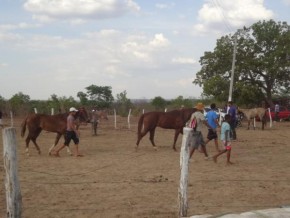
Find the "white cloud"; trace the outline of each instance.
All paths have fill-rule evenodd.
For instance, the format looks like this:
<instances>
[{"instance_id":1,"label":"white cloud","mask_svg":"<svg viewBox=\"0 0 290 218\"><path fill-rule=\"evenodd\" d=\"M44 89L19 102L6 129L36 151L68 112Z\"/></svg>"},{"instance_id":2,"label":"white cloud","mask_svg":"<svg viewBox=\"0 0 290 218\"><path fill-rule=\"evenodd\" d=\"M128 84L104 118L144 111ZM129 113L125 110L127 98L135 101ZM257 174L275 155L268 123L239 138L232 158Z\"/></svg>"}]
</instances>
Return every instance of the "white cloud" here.
<instances>
[{"instance_id":1,"label":"white cloud","mask_svg":"<svg viewBox=\"0 0 290 218\"><path fill-rule=\"evenodd\" d=\"M33 17L38 20L44 22L52 21L54 19L101 19L113 17L117 17L129 12L139 12L140 8L137 3L132 0L76 0L27 0L24 4L24 9L28 11L33 13Z\"/></svg>"},{"instance_id":2,"label":"white cloud","mask_svg":"<svg viewBox=\"0 0 290 218\"><path fill-rule=\"evenodd\" d=\"M169 8L174 7L175 3L170 3L166 4L162 3L158 3L154 5L156 6L154 7L161 9L165 9Z\"/></svg>"},{"instance_id":3,"label":"white cloud","mask_svg":"<svg viewBox=\"0 0 290 218\"><path fill-rule=\"evenodd\" d=\"M9 65L6 63L0 63L0 67L7 67Z\"/></svg>"},{"instance_id":4,"label":"white cloud","mask_svg":"<svg viewBox=\"0 0 290 218\"><path fill-rule=\"evenodd\" d=\"M189 58L179 57L177 58L173 58L172 61L173 63L186 64L194 64L198 62L192 58Z\"/></svg>"},{"instance_id":5,"label":"white cloud","mask_svg":"<svg viewBox=\"0 0 290 218\"><path fill-rule=\"evenodd\" d=\"M290 0L283 0L284 3L288 6L290 6Z\"/></svg>"},{"instance_id":6,"label":"white cloud","mask_svg":"<svg viewBox=\"0 0 290 218\"><path fill-rule=\"evenodd\" d=\"M165 47L169 45L170 43L168 39L163 36L163 34L155 34L154 39L149 42L149 46L150 45L154 47Z\"/></svg>"},{"instance_id":7,"label":"white cloud","mask_svg":"<svg viewBox=\"0 0 290 218\"><path fill-rule=\"evenodd\" d=\"M234 1L230 0L224 0L222 1L212 1L205 3L198 13L198 17L199 23L194 26L194 30L199 33L212 32L231 32L246 25L249 25L260 20L266 20L272 18L275 14L270 10L265 8L263 0L238 0Z\"/></svg>"}]
</instances>

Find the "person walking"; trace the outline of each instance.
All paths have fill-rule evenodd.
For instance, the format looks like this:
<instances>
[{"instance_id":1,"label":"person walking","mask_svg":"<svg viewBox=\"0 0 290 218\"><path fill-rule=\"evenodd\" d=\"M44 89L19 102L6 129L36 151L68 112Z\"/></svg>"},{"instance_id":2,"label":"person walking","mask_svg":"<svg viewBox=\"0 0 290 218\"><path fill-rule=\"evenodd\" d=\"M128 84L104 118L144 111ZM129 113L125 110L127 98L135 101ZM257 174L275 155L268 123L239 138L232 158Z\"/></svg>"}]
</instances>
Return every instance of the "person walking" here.
<instances>
[{"instance_id":1,"label":"person walking","mask_svg":"<svg viewBox=\"0 0 290 218\"><path fill-rule=\"evenodd\" d=\"M195 150L199 148L200 145L201 147L201 149L205 156L205 159L209 159L206 149L206 148L203 136L201 131L202 129L203 124L210 128L210 127L205 118L203 114L204 106L202 103L198 103L195 107L197 110L193 113L192 113L191 117L187 123L186 126L190 128L193 128L192 136L192 140L190 154L190 159L194 153Z\"/></svg>"},{"instance_id":2,"label":"person walking","mask_svg":"<svg viewBox=\"0 0 290 218\"><path fill-rule=\"evenodd\" d=\"M63 145L56 150L54 154L55 156L59 156L59 152L66 146L70 146L69 145L72 139L73 140L75 145L75 156L78 157L84 156L83 155L79 153L79 146L78 148L79 142L79 133L76 127L75 120L75 115L78 110L72 106L69 110L69 114L67 118L67 127L65 135L65 141Z\"/></svg>"},{"instance_id":3,"label":"person walking","mask_svg":"<svg viewBox=\"0 0 290 218\"><path fill-rule=\"evenodd\" d=\"M229 101L228 103L228 107L227 114L229 114L231 119L230 119L229 123L231 128L230 134L231 140L237 140L236 127L236 120L237 108L234 106L232 101Z\"/></svg>"},{"instance_id":4,"label":"person walking","mask_svg":"<svg viewBox=\"0 0 290 218\"><path fill-rule=\"evenodd\" d=\"M227 153L227 162L226 160L227 165L229 165L234 164L230 161L231 155L231 145L230 132L231 128L229 123L230 123L231 118L229 114L228 114L226 115L225 116L225 120L222 124L221 129L221 137L220 137L224 147L224 149L216 154L217 155L212 156L213 161L216 163L217 163L217 158L221 155L225 153Z\"/></svg>"},{"instance_id":5,"label":"person walking","mask_svg":"<svg viewBox=\"0 0 290 218\"><path fill-rule=\"evenodd\" d=\"M210 106L211 110L206 113L205 120L206 118L208 125L209 123L210 128L208 128L208 132L207 139L205 143L206 146L211 140L214 140L216 151L218 152L220 151L218 146L218 142L217 129L219 126L218 118L219 118L215 110L216 110L216 104L214 103L213 102Z\"/></svg>"}]
</instances>

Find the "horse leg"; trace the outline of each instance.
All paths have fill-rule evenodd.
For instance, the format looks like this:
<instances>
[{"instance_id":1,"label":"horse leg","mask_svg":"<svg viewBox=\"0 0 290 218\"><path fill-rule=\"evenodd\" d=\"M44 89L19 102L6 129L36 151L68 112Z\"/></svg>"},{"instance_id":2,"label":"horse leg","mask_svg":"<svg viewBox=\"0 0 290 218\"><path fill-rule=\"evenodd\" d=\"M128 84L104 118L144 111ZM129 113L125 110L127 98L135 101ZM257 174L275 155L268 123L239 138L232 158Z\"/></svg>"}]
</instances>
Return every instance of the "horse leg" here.
<instances>
[{"instance_id":1,"label":"horse leg","mask_svg":"<svg viewBox=\"0 0 290 218\"><path fill-rule=\"evenodd\" d=\"M35 146L37 150L39 155L41 154L40 148L39 147L37 143L36 142L36 138L33 138L31 139Z\"/></svg>"},{"instance_id":2,"label":"horse leg","mask_svg":"<svg viewBox=\"0 0 290 218\"><path fill-rule=\"evenodd\" d=\"M49 153L47 154L51 155L51 153L54 148L58 143L61 136L61 134L57 133L57 135L54 143L49 149Z\"/></svg>"},{"instance_id":3,"label":"horse leg","mask_svg":"<svg viewBox=\"0 0 290 218\"><path fill-rule=\"evenodd\" d=\"M157 149L156 145L154 141L155 132L155 128L154 127L151 131L150 129L150 135L149 140L150 138L151 143L156 151Z\"/></svg>"},{"instance_id":4,"label":"horse leg","mask_svg":"<svg viewBox=\"0 0 290 218\"><path fill-rule=\"evenodd\" d=\"M146 130L142 131L139 135L138 133L138 138L136 144L136 148L138 148L138 146L142 138L146 135L149 130Z\"/></svg>"},{"instance_id":5,"label":"horse leg","mask_svg":"<svg viewBox=\"0 0 290 218\"><path fill-rule=\"evenodd\" d=\"M26 147L25 152L28 157L29 155L29 145L30 139L29 134L26 138L25 143L26 141Z\"/></svg>"},{"instance_id":6,"label":"horse leg","mask_svg":"<svg viewBox=\"0 0 290 218\"><path fill-rule=\"evenodd\" d=\"M176 142L180 132L181 133L183 132L178 129L175 130L174 140L173 147L174 151L178 151L176 149Z\"/></svg>"},{"instance_id":7,"label":"horse leg","mask_svg":"<svg viewBox=\"0 0 290 218\"><path fill-rule=\"evenodd\" d=\"M42 154L41 153L40 149L37 143L36 144L36 140L42 130L43 129L39 128L37 129L30 129L28 135L26 139L26 154L27 156L31 155L29 153L29 144L30 140L32 140L38 152L38 154Z\"/></svg>"}]
</instances>

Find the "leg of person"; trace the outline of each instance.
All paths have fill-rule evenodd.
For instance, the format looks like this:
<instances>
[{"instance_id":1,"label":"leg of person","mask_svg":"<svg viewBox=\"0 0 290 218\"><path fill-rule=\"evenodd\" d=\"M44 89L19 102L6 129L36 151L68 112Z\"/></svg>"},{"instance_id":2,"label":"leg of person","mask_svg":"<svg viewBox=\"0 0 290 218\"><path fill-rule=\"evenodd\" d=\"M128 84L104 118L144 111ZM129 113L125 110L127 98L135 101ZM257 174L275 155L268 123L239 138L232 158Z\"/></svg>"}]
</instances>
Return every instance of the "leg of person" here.
<instances>
[{"instance_id":1,"label":"leg of person","mask_svg":"<svg viewBox=\"0 0 290 218\"><path fill-rule=\"evenodd\" d=\"M210 158L208 156L208 155L205 144L201 144L201 148L204 154L206 159Z\"/></svg>"},{"instance_id":2,"label":"leg of person","mask_svg":"<svg viewBox=\"0 0 290 218\"><path fill-rule=\"evenodd\" d=\"M79 149L79 139L74 132L73 137L74 138L72 138L74 142L75 146L75 156L77 157L81 157L84 155L80 154Z\"/></svg>"},{"instance_id":3,"label":"leg of person","mask_svg":"<svg viewBox=\"0 0 290 218\"><path fill-rule=\"evenodd\" d=\"M194 146L193 148L192 146L190 153L190 158L189 156L190 160L195 150Z\"/></svg>"},{"instance_id":4,"label":"leg of person","mask_svg":"<svg viewBox=\"0 0 290 218\"><path fill-rule=\"evenodd\" d=\"M75 144L75 156L78 157L82 157L83 155L79 153L79 149L78 144Z\"/></svg>"},{"instance_id":5,"label":"leg of person","mask_svg":"<svg viewBox=\"0 0 290 218\"><path fill-rule=\"evenodd\" d=\"M202 147L201 145L198 149L200 153L204 153L204 149L203 151ZM205 147L211 140L211 139L207 139L205 143Z\"/></svg>"},{"instance_id":6,"label":"leg of person","mask_svg":"<svg viewBox=\"0 0 290 218\"><path fill-rule=\"evenodd\" d=\"M216 138L215 137L214 141L217 153L218 152L222 151L219 149L218 143L218 139Z\"/></svg>"},{"instance_id":7,"label":"leg of person","mask_svg":"<svg viewBox=\"0 0 290 218\"><path fill-rule=\"evenodd\" d=\"M53 154L55 156L59 157L60 156L59 153L66 145L64 144L58 148Z\"/></svg>"},{"instance_id":8,"label":"leg of person","mask_svg":"<svg viewBox=\"0 0 290 218\"><path fill-rule=\"evenodd\" d=\"M213 160L216 164L217 162L217 160L218 156L222 155L224 153L228 151L225 149L221 151L212 157Z\"/></svg>"},{"instance_id":9,"label":"leg of person","mask_svg":"<svg viewBox=\"0 0 290 218\"><path fill-rule=\"evenodd\" d=\"M231 153L231 145L227 145L229 146L226 146L227 154L227 165L234 164L230 161Z\"/></svg>"},{"instance_id":10,"label":"leg of person","mask_svg":"<svg viewBox=\"0 0 290 218\"><path fill-rule=\"evenodd\" d=\"M236 131L234 127L233 132L233 140L237 140Z\"/></svg>"},{"instance_id":11,"label":"leg of person","mask_svg":"<svg viewBox=\"0 0 290 218\"><path fill-rule=\"evenodd\" d=\"M203 152L206 158L208 159L208 155L207 152L206 147L202 133L200 132L199 136L198 137L198 145L201 145L201 149Z\"/></svg>"},{"instance_id":12,"label":"leg of person","mask_svg":"<svg viewBox=\"0 0 290 218\"><path fill-rule=\"evenodd\" d=\"M59 153L64 147L69 145L72 138L72 136L71 132L68 132L68 130L65 134L65 140L64 144L57 149L56 150L53 154L55 156L59 156Z\"/></svg>"}]
</instances>

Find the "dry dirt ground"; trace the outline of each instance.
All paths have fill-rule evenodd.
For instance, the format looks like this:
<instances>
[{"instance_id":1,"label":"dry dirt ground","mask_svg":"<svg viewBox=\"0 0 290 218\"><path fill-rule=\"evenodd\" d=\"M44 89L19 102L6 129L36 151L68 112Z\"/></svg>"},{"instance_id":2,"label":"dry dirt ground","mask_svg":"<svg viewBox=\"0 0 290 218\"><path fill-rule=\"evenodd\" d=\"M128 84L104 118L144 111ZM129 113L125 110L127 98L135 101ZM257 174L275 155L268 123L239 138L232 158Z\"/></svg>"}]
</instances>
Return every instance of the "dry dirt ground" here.
<instances>
[{"instance_id":1,"label":"dry dirt ground","mask_svg":"<svg viewBox=\"0 0 290 218\"><path fill-rule=\"evenodd\" d=\"M85 156L76 158L69 155L63 149L60 158L48 156L48 149L54 140L55 134L43 131L38 139L43 154L38 155L33 145L30 145L30 157L25 155L24 138L20 138L20 128L21 118L15 118L14 123L17 132L19 175L22 197L22 218L95 218L114 217L127 218L131 217L150 218L173 218L178 217L178 190L180 175L180 153L172 151L173 130L157 129L155 137L159 149L156 151L152 148L147 135L142 139L137 153L135 149L137 122L137 117L131 117L129 130L126 118L117 117L117 129L115 129L113 116L110 120L101 122L98 136L91 136L90 126L81 126L80 150ZM246 130L245 124L237 129L238 141L233 144L232 155L233 166L225 166L225 156L221 156L216 164L211 160L205 160L200 152L195 153L189 167L188 207L188 215L206 214L219 214L271 208L290 204L290 122L279 122L270 129L268 125L264 131L259 128L255 130ZM0 159L0 217L5 217L6 210L4 181L3 158ZM210 155L215 153L213 142L210 142L207 147ZM0 135L1 142L0 153L3 157L2 131ZM182 143L182 138L180 135L177 145L178 150ZM3 119L6 124L11 121Z\"/></svg>"}]
</instances>

